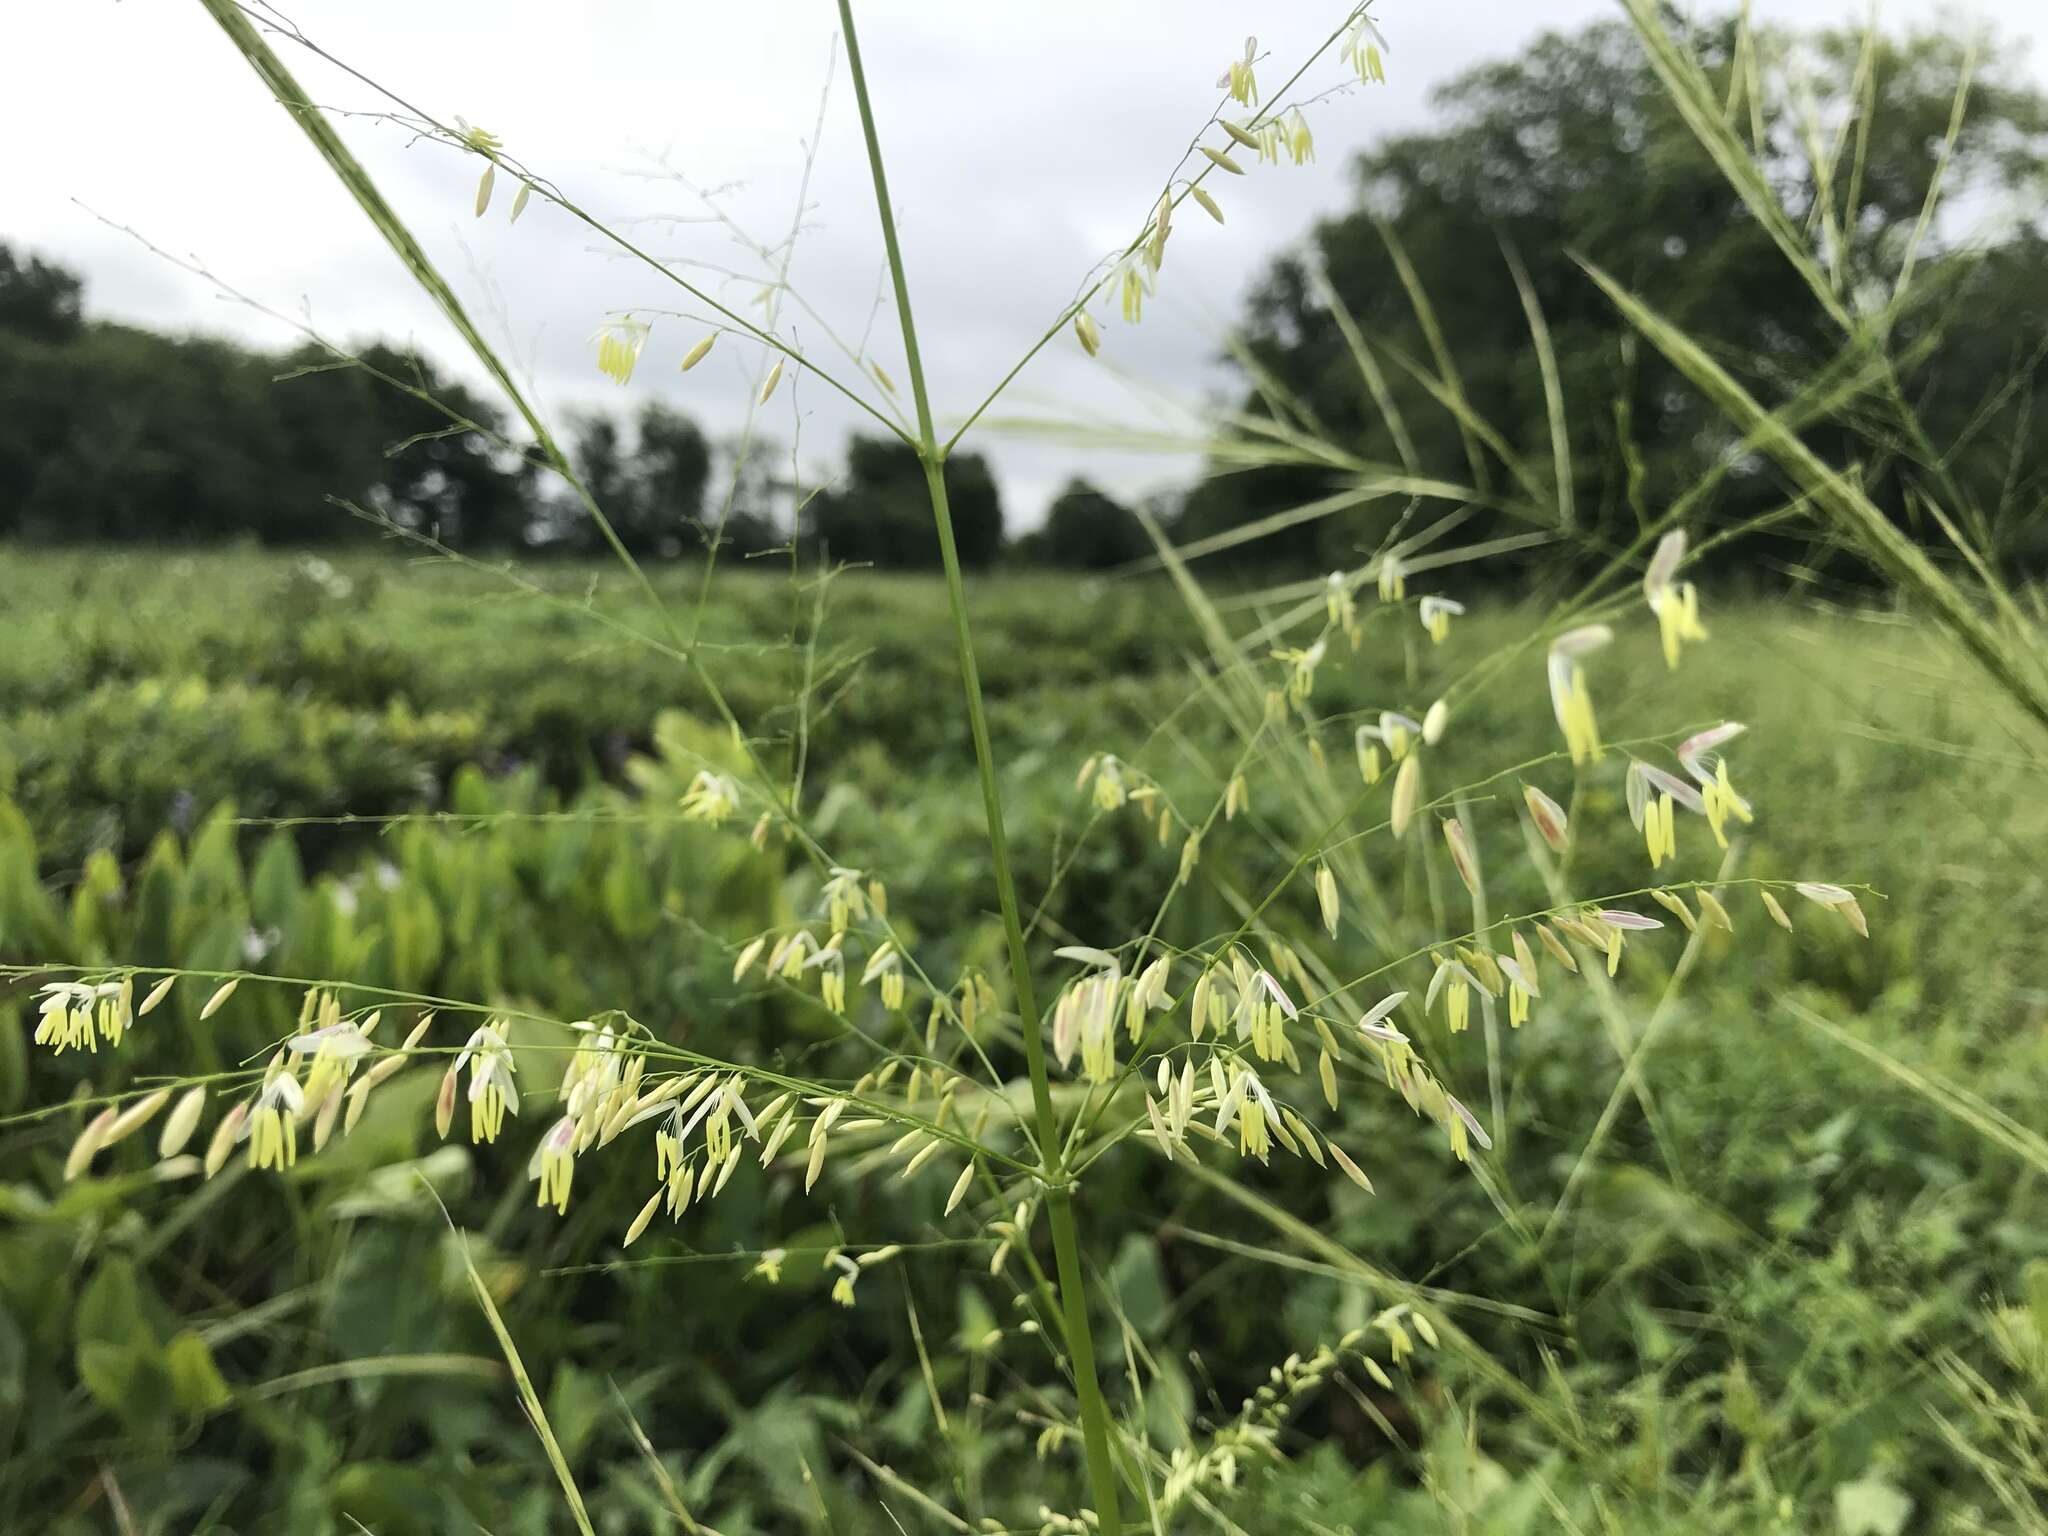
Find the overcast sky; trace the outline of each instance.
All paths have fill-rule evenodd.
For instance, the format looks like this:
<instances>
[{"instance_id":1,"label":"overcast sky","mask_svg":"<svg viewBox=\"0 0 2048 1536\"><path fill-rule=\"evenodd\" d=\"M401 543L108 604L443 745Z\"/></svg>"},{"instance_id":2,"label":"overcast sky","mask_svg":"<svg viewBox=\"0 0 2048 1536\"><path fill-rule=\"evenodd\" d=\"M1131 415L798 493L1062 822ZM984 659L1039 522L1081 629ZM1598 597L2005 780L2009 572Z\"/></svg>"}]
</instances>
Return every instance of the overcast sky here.
<instances>
[{"instance_id":1,"label":"overcast sky","mask_svg":"<svg viewBox=\"0 0 2048 1536\"><path fill-rule=\"evenodd\" d=\"M874 311L883 266L853 102L829 0L492 0L286 0L284 10L312 39L428 112L481 125L597 215L749 315L759 262L706 214L701 189L764 246L788 232L827 74L831 90L790 279L793 289L848 343L872 330L871 356L902 380L893 313ZM1272 90L1342 17L1344 0L863 0L857 11L938 411L956 417L979 399L1070 298L1091 266L1130 237L1216 98L1215 77L1255 29ZM191 0L69 0L7 6L0 37L0 234L82 271L92 313L170 328L228 330L277 346L292 335L94 219L98 213L337 337L395 336L460 367L459 345L204 12ZM1190 207L1178 220L1158 299L1135 330L1107 319L1101 361L1062 336L1023 374L1001 412L1129 422L1216 396L1218 334L1272 256L1348 199L1350 155L1379 135L1425 121L1431 88L1475 63L1512 52L1541 30L1620 13L1612 0L1382 0L1389 84L1332 96L1311 109L1319 163L1210 179L1229 219L1220 229ZM606 253L592 234L537 198L513 227L504 178L486 218L470 215L480 162L367 117L343 131L491 333L530 372L551 414L660 396L722 434L743 420L759 352L729 336L687 377L677 363L706 325L659 312L702 309L661 276ZM996 461L1013 527L1032 525L1068 474L1080 468L1125 492L1174 477L1179 462L1101 454L1001 431L975 440ZM815 473L830 468L858 416L815 378L774 399L761 425ZM589 335L609 313L636 308L656 322L638 373L623 390L597 374ZM373 95L298 48L280 45L310 95L339 107L377 109ZM1863 14L1845 0L1755 0L1760 20L1808 25ZM2041 0L1982 0L1970 9L2017 42L2040 30ZM784 329L844 371L819 322L785 305ZM1345 78L1334 61L1304 83L1319 90Z\"/></svg>"}]
</instances>

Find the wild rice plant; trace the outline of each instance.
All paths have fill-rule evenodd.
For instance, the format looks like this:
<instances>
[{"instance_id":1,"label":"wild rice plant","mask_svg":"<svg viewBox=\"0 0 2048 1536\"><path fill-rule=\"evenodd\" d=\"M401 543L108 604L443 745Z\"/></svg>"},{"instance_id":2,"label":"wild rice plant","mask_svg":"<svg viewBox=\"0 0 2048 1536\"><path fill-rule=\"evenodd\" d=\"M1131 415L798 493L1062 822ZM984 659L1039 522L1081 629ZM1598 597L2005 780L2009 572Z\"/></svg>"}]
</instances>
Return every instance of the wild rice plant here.
<instances>
[{"instance_id":1,"label":"wild rice plant","mask_svg":"<svg viewBox=\"0 0 2048 1536\"><path fill-rule=\"evenodd\" d=\"M635 621L596 616L669 658L700 689L729 739L678 795L678 815L808 869L805 915L732 944L732 978L821 1008L872 1058L851 1081L761 1066L738 1039L688 1045L622 1006L574 1021L544 1018L505 998L443 998L250 971L45 966L35 1041L53 1054L113 1052L179 989L204 990L200 1021L255 989L297 996L297 1023L259 1058L166 1082L92 1090L63 1171L73 1181L142 1160L162 1179L215 1179L238 1157L253 1171L284 1170L346 1138L395 1077L439 1072L430 1110L439 1135L528 1142L535 1203L566 1214L591 1159L633 1159L647 1193L618 1246L652 1243L723 1194L747 1161L810 1190L827 1174L931 1181L963 1240L865 1232L811 1252L845 1305L877 1269L916 1255L966 1257L1013 1286L1053 1384L1036 1395L1040 1453L1086 1475L1051 1485L1041 1531L1161 1529L1184 1519L1219 1523L1300 1403L1341 1377L1392 1391L1419 1349L1454 1352L1504 1390L1536 1403L1429 1294L1340 1249L1322 1256L1385 1297L1362 1321L1304 1345L1216 1433L1161 1445L1149 1427L1131 1330L1098 1331L1111 1302L1091 1270L1078 1215L1102 1158L1150 1158L1313 1245L1314 1227L1261 1193L1261 1170L1277 1156L1302 1160L1370 1197L1378 1181L1438 1178L1341 1143L1324 1128L1347 1092L1398 1095L1513 1220L1502 1061L1532 1013L1583 987L1627 1057L1627 1007L1609 983L1626 962L1683 979L1709 934L1812 921L1869 933L1859 887L1829 879L1764 879L1733 872L1753 806L1740 792L1744 723L1697 716L1684 687L1687 651L1709 640L1712 610L1690 578L1686 519L1713 477L1651 519L1626 547L1593 547L1594 574L1479 665L1455 672L1437 658L1481 595L1454 585L1459 566L1526 544L1576 540L1569 417L1546 365L1551 464L1524 463L1469 404L1448 354L1413 366L1462 430L1469 473L1367 462L1320 432L1311 412L1263 378L1266 412L1236 418L1212 450L1226 464L1313 464L1340 486L1322 500L1185 549L1152 525L1157 555L1204 637L1184 718L1153 739L1159 759L1095 752L1073 774L1091 832L1137 823L1157 850L1155 915L1133 931L1054 936L1021 900L946 485L946 461L1037 353L1056 344L1113 352L1116 322L1140 324L1190 203L1220 222L1230 177L1314 156L1308 110L1326 110L1322 73L1364 85L1384 78L1384 40L1362 4L1273 92L1256 42L1224 62L1218 105L1126 245L1093 271L986 396L948 414L933 402L852 0L837 1L899 336L908 411L886 364L864 348L836 360L798 347L774 317L752 320L650 256L491 133L393 99L390 116L440 150L478 162L474 215L563 216L677 286L708 328L677 343L683 370L717 347L752 349L759 409L801 377L837 391L917 454L942 558L962 722L973 747L1002 957L948 971L927 955L958 950L892 922L888 850L844 855L817 825L801 773L764 753L759 722L740 717L700 632L718 541L692 614L666 606L536 405L272 41L326 54L295 28L226 0L202 2L518 413L535 459L567 486L645 600ZM1384 512L1378 545L1322 579L1219 600L1191 563L1291 523L1361 509ZM666 317L607 315L593 338L597 368L627 386L671 328ZM1588 888L1576 867L1588 827L1628 816L1647 867L1611 889ZM510 1337L474 1267L469 1270L579 1525L589 1517ZM1548 707L1559 734L1553 750L1518 762L1489 761L1491 720ZM1459 546L1452 537L1477 505L1503 507L1529 526L1525 537ZM1380 356L1326 287L1366 393L1389 410ZM1399 656L1401 691L1361 698L1362 657ZM1626 682L1649 726L1614 740L1601 715ZM955 1530L989 1518L922 1489L919 1497ZM777 1247L747 1257L767 1285L798 1255ZM1134 1400L1111 1404L1103 1361L1120 1355ZM1418 318L1433 335L1425 277L1402 265ZM1541 311L1523 281L1534 348L1548 356ZM1116 1211L1093 1209L1096 1243L1114 1244ZM1184 919L1195 892L1220 927ZM1220 756L1186 731L1206 715ZM1817 471L1818 498L1854 507Z\"/></svg>"}]
</instances>

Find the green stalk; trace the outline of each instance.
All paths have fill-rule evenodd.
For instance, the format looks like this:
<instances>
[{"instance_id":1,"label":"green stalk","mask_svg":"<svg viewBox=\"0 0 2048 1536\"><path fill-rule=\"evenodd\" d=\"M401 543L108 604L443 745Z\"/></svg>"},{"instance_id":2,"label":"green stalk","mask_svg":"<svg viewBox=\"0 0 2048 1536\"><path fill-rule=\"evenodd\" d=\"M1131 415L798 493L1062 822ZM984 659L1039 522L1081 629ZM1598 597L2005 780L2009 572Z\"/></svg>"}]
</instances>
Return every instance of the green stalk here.
<instances>
[{"instance_id":1,"label":"green stalk","mask_svg":"<svg viewBox=\"0 0 2048 1536\"><path fill-rule=\"evenodd\" d=\"M1006 939L1033 1102L1047 1217L1054 1245L1060 1306L1079 1404L1086 1457L1101 1531L1120 1534L1117 1476L1109 1442L1108 1413L1097 1374L1067 1170L1051 1095L1040 1021L1008 849L994 759L988 731L943 470L946 453L936 434L886 174L849 0L837 1L902 335L917 424L916 450L923 466L942 559L1000 909Z\"/></svg>"}]
</instances>

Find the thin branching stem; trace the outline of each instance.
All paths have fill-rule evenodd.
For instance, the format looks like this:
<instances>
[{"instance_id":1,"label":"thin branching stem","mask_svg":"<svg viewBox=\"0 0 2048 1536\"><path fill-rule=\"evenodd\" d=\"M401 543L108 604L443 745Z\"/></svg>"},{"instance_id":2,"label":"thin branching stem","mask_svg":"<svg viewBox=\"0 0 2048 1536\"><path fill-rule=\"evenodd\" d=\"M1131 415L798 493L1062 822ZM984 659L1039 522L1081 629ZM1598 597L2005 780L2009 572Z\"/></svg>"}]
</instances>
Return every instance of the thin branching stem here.
<instances>
[{"instance_id":1,"label":"thin branching stem","mask_svg":"<svg viewBox=\"0 0 2048 1536\"><path fill-rule=\"evenodd\" d=\"M983 704L961 570L944 479L945 452L937 436L876 124L849 0L837 0L902 336L917 422L917 446L934 515L985 814L987 836L1011 968L1023 1050L1030 1079L1049 1226L1054 1243L1059 1297L1082 1423L1084 1447L1101 1531L1120 1533L1118 1481L1109 1441L1108 1415L1096 1369L1076 1230L1017 893L1011 869L995 762Z\"/></svg>"}]
</instances>

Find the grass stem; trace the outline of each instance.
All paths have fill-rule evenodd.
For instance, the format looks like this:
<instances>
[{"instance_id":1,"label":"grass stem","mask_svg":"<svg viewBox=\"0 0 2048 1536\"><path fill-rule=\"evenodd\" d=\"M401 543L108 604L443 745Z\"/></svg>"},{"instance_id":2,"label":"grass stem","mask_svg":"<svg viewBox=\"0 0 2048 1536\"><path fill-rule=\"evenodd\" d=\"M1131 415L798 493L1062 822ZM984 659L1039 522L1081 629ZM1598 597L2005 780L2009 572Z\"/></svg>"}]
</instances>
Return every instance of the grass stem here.
<instances>
[{"instance_id":1,"label":"grass stem","mask_svg":"<svg viewBox=\"0 0 2048 1536\"><path fill-rule=\"evenodd\" d=\"M1085 1451L1100 1530L1119 1533L1117 1476L1110 1449L1107 1410L1097 1373L1071 1195L1051 1093L1041 1028L1008 848L993 752L986 719L944 475L945 452L937 436L876 124L849 0L837 0L915 404L918 454L922 462L939 545L985 816L985 822L1031 1087L1048 1223L1053 1240L1061 1313L1079 1404Z\"/></svg>"}]
</instances>

